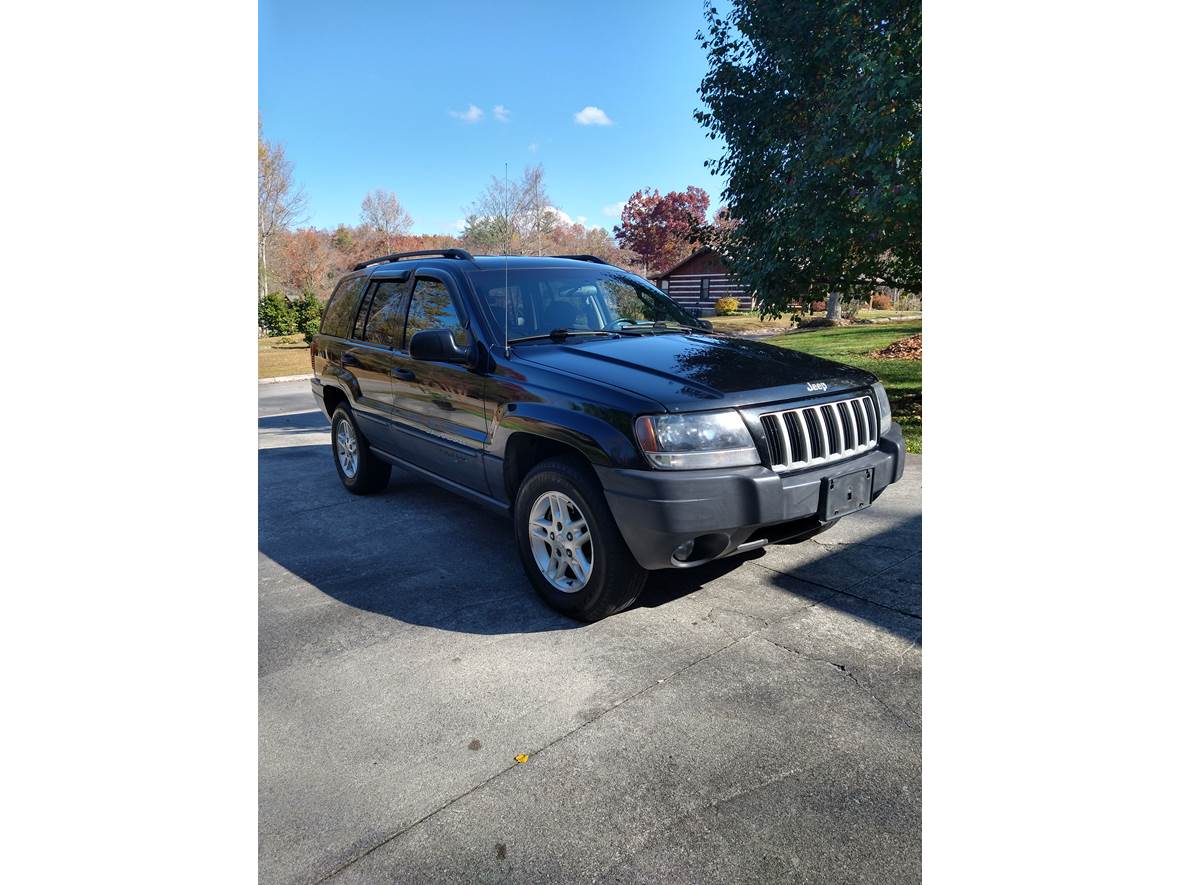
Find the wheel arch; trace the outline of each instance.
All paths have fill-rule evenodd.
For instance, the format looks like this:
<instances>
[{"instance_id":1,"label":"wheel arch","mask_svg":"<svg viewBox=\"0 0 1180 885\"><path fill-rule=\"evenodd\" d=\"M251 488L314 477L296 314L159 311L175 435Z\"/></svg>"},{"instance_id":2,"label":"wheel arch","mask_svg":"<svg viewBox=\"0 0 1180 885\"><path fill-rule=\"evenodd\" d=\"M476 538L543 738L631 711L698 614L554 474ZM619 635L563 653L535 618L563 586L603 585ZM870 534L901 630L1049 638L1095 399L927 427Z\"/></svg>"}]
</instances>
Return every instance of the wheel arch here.
<instances>
[{"instance_id":1,"label":"wheel arch","mask_svg":"<svg viewBox=\"0 0 1180 885\"><path fill-rule=\"evenodd\" d=\"M512 501L523 478L534 465L549 457L568 455L577 459L594 476L594 466L642 467L642 457L629 434L630 418L621 412L607 409L572 408L543 403L509 403L498 410L488 455L503 460L499 471L489 462L489 481L506 501Z\"/></svg>"},{"instance_id":2,"label":"wheel arch","mask_svg":"<svg viewBox=\"0 0 1180 885\"><path fill-rule=\"evenodd\" d=\"M512 502L524 479L536 465L555 457L568 457L585 467L588 476L594 476L593 463L583 450L569 441L531 431L517 431L508 440L503 461L503 478L505 497Z\"/></svg>"},{"instance_id":3,"label":"wheel arch","mask_svg":"<svg viewBox=\"0 0 1180 885\"><path fill-rule=\"evenodd\" d=\"M330 384L323 384L323 398L325 410L330 420L335 411L340 405L349 403L349 398L341 387Z\"/></svg>"}]
</instances>

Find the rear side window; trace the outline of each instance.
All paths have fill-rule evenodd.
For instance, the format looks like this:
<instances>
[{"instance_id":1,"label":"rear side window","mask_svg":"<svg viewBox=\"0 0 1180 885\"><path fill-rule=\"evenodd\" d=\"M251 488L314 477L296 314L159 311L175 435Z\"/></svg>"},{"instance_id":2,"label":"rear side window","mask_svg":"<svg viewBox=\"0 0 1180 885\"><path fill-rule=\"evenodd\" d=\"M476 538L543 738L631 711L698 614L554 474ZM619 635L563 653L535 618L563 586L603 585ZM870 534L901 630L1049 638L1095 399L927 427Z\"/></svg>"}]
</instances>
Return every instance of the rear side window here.
<instances>
[{"instance_id":1,"label":"rear side window","mask_svg":"<svg viewBox=\"0 0 1180 885\"><path fill-rule=\"evenodd\" d=\"M366 292L360 304L359 310L357 312L352 334L352 339L363 340L365 324L372 304L376 287L370 286Z\"/></svg>"},{"instance_id":2,"label":"rear side window","mask_svg":"<svg viewBox=\"0 0 1180 885\"><path fill-rule=\"evenodd\" d=\"M408 342L417 331L434 328L451 328L456 344L463 348L468 343L467 332L463 327L451 296L442 282L430 279L417 279L406 322L406 341Z\"/></svg>"},{"instance_id":3,"label":"rear side window","mask_svg":"<svg viewBox=\"0 0 1180 885\"><path fill-rule=\"evenodd\" d=\"M354 319L365 283L365 277L361 276L345 280L340 283L328 304L321 322L321 333L343 338L349 337Z\"/></svg>"},{"instance_id":4,"label":"rear side window","mask_svg":"<svg viewBox=\"0 0 1180 885\"><path fill-rule=\"evenodd\" d=\"M401 349L409 286L407 281L387 280L379 283L373 290L372 304L370 309L364 335L365 340L380 345Z\"/></svg>"}]
</instances>

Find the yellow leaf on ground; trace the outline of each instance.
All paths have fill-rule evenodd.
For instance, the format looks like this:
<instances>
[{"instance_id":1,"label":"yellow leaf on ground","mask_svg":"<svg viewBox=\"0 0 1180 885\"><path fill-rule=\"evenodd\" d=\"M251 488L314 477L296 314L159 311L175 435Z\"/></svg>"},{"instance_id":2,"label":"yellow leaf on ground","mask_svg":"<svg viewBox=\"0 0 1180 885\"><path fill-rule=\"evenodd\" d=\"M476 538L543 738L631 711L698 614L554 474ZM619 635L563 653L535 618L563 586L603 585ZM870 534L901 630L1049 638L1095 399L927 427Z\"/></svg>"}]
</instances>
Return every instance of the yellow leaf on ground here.
<instances>
[{"instance_id":1,"label":"yellow leaf on ground","mask_svg":"<svg viewBox=\"0 0 1180 885\"><path fill-rule=\"evenodd\" d=\"M522 764L527 762L529 758L529 754L519 754L514 757L516 762Z\"/></svg>"}]
</instances>

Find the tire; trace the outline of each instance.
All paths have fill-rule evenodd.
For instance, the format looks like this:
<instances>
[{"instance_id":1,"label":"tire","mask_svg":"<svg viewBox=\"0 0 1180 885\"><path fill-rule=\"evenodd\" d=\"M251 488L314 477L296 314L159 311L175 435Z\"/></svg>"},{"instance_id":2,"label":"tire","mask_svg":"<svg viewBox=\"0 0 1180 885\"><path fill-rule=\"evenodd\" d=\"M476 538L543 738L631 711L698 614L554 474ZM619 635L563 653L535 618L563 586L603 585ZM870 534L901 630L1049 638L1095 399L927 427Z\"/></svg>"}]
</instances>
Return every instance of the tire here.
<instances>
[{"instance_id":1,"label":"tire","mask_svg":"<svg viewBox=\"0 0 1180 885\"><path fill-rule=\"evenodd\" d=\"M547 460L534 467L524 479L515 497L513 520L519 554L526 574L540 596L556 610L586 622L596 621L630 607L642 591L648 573L636 562L619 531L597 479L588 468L571 458L560 457ZM550 566L566 563L556 580L568 585L561 589L547 577L538 561L538 556ZM589 531L588 543L579 548L569 530L583 522ZM540 541L544 522L552 530L549 541L534 547L534 530L541 531L535 537ZM591 565L583 580L578 573L587 559ZM561 505L560 518L554 518L553 503L556 499ZM570 550L583 553L576 565ZM557 542L562 545L556 558L551 554ZM555 528L563 515L562 533ZM533 522L539 508L542 514L539 521ZM568 555L564 561L560 554L563 549Z\"/></svg>"},{"instance_id":2,"label":"tire","mask_svg":"<svg viewBox=\"0 0 1180 885\"><path fill-rule=\"evenodd\" d=\"M331 428L331 450L337 473L344 487L352 494L365 495L381 491L387 486L391 471L390 465L377 458L370 450L368 443L360 433L353 415L347 404L340 404L333 414ZM347 451L351 458L345 456L341 448ZM350 437L354 445L349 445ZM352 469L349 476L349 465Z\"/></svg>"}]
</instances>

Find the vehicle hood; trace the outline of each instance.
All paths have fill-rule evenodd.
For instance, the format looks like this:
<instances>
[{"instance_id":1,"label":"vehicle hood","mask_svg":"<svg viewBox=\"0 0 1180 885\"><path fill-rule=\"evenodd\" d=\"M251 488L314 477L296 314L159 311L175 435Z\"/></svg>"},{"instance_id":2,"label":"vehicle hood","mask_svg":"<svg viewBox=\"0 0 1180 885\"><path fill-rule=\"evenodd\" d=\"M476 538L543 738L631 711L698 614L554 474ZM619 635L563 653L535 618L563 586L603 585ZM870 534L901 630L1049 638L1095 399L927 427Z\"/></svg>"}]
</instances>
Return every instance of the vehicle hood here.
<instances>
[{"instance_id":1,"label":"vehicle hood","mask_svg":"<svg viewBox=\"0 0 1180 885\"><path fill-rule=\"evenodd\" d=\"M821 396L835 392L866 387L877 379L868 372L786 348L729 336L687 333L662 334L613 338L572 338L563 343L533 344L514 350L514 355L526 361L623 389L656 401L672 412L731 406L743 406Z\"/></svg>"}]
</instances>

